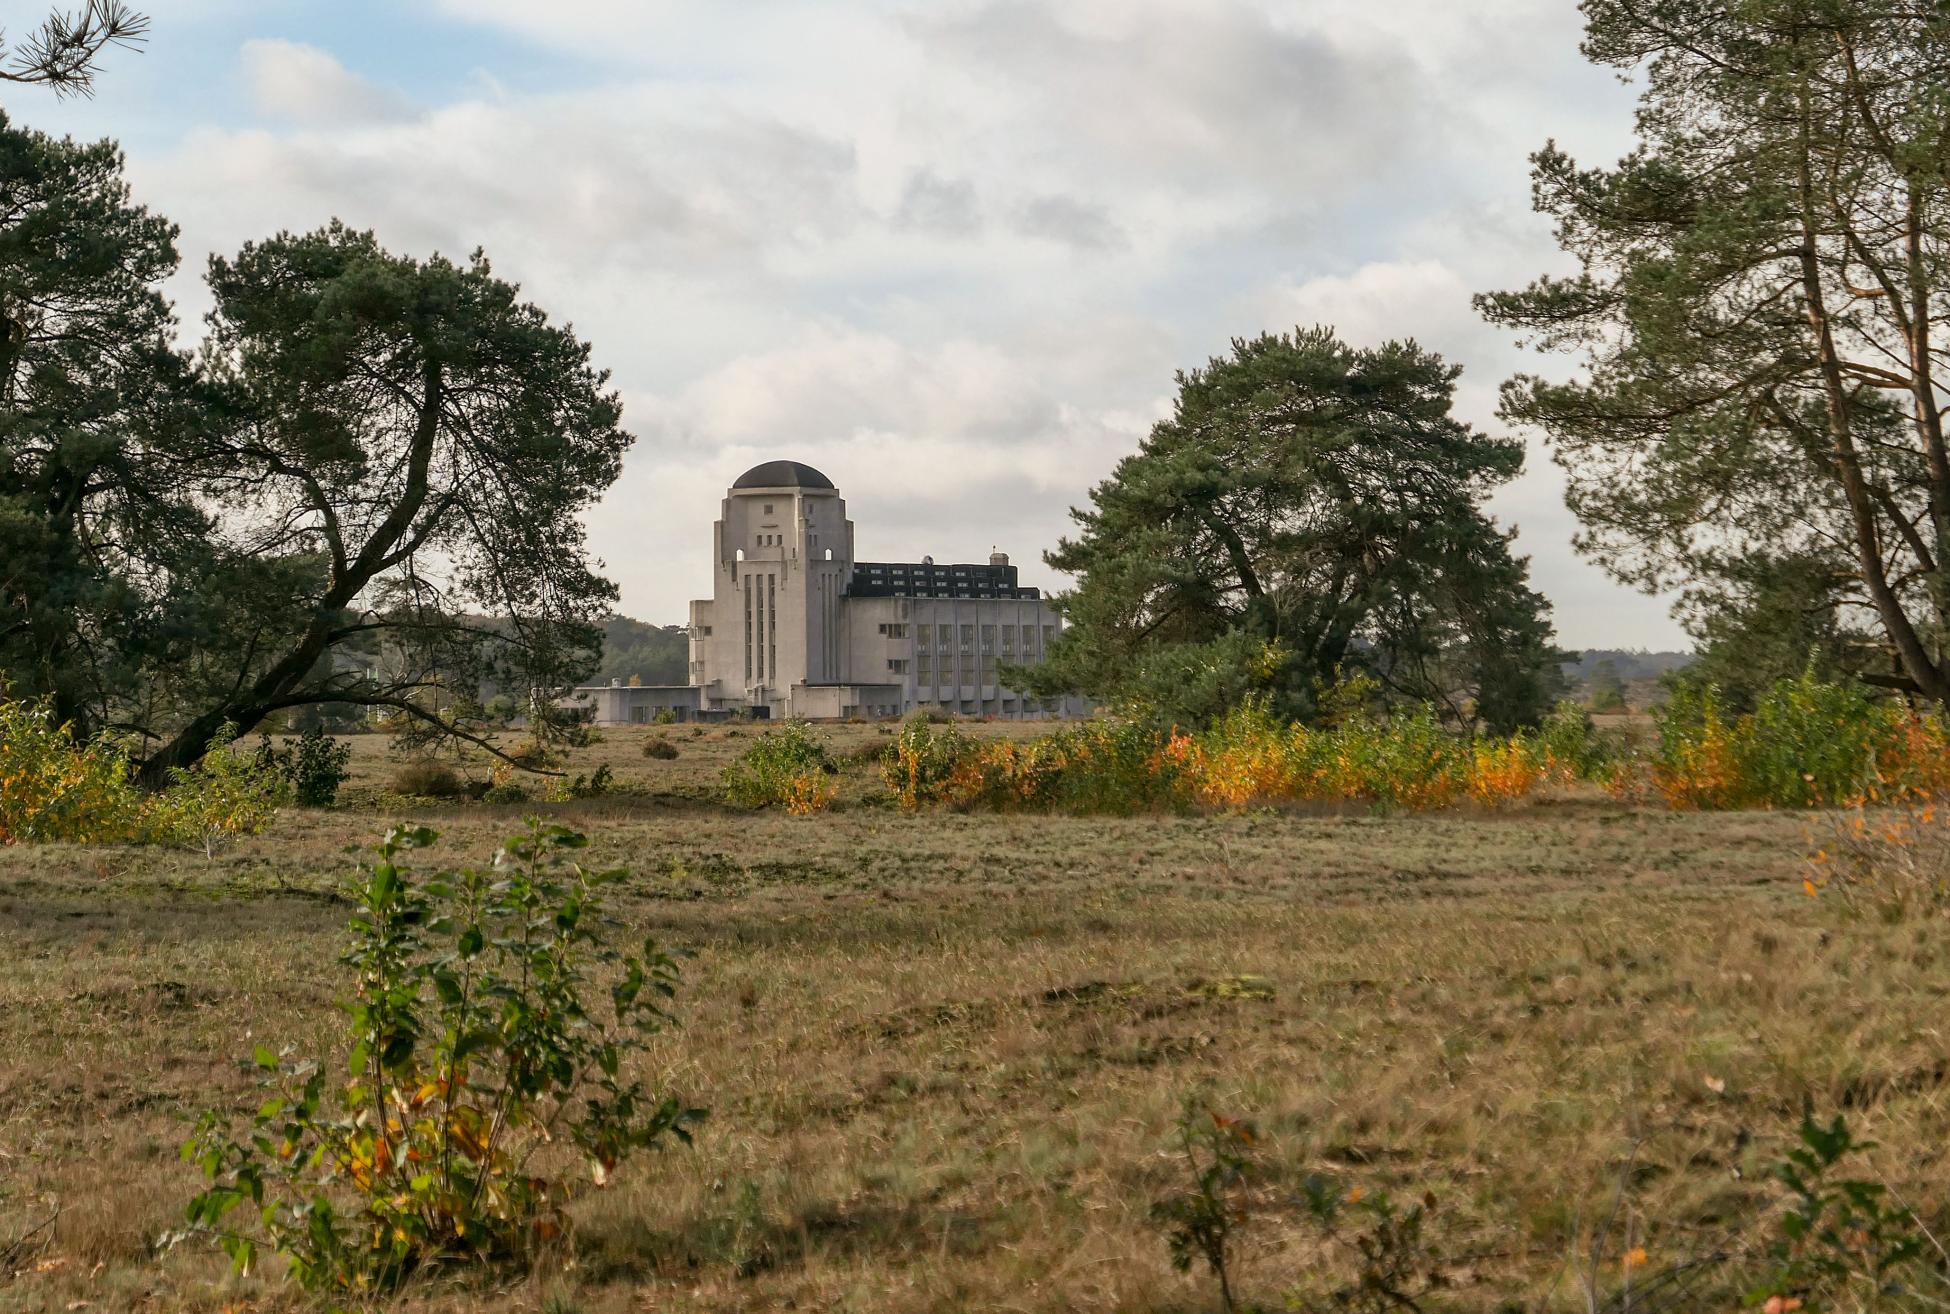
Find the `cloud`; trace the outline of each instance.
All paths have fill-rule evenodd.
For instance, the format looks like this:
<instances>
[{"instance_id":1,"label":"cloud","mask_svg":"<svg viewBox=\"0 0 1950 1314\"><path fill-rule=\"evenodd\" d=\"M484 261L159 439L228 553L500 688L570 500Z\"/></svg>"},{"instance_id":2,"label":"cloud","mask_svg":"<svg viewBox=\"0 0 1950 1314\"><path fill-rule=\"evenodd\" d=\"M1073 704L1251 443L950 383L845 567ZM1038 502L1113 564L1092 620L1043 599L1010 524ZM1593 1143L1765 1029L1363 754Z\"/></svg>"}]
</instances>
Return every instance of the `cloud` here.
<instances>
[{"instance_id":1,"label":"cloud","mask_svg":"<svg viewBox=\"0 0 1950 1314\"><path fill-rule=\"evenodd\" d=\"M980 206L974 186L966 179L941 177L931 169L921 168L908 177L896 215L898 227L944 236L970 236L981 228Z\"/></svg>"},{"instance_id":2,"label":"cloud","mask_svg":"<svg viewBox=\"0 0 1950 1314\"><path fill-rule=\"evenodd\" d=\"M1366 263L1346 275L1326 275L1267 289L1258 300L1261 320L1276 331L1322 324L1332 325L1343 339L1357 346L1377 346L1388 340L1413 338L1426 347L1460 360L1477 351L1495 336L1474 313L1470 300L1473 290L1462 276L1438 259Z\"/></svg>"},{"instance_id":3,"label":"cloud","mask_svg":"<svg viewBox=\"0 0 1950 1314\"><path fill-rule=\"evenodd\" d=\"M1523 157L1552 134L1585 153L1615 154L1625 132L1624 92L1576 56L1576 14L1561 0L1373 1L1175 0L620 0L428 0L374 7L353 30L322 0L281 5L271 40L264 8L222 1L198 32L221 33L237 98L182 98L129 155L138 196L182 225L186 267L280 228L310 229L337 215L402 253L462 255L477 245L557 321L570 321L617 380L638 445L589 528L632 614L672 620L708 577L709 529L724 488L745 466L779 455L811 461L840 482L874 556L980 554L1000 542L1038 583L1056 583L1034 562L1069 526L1067 514L1169 407L1175 369L1200 363L1237 335L1329 321L1354 342L1411 336L1465 366L1458 411L1493 426L1495 385L1519 360L1507 341L1475 320L1468 295L1556 267L1548 226L1527 211ZM1553 469L1536 458L1497 512L1525 525L1524 543L1574 640L1670 643L1661 605L1624 595L1571 555ZM416 103L354 71L398 68L384 42L411 42ZM109 78L101 100L60 114L132 115ZM173 48L160 41L143 56L144 75L176 76ZM193 326L203 296L191 271L174 287Z\"/></svg>"},{"instance_id":4,"label":"cloud","mask_svg":"<svg viewBox=\"0 0 1950 1314\"><path fill-rule=\"evenodd\" d=\"M358 77L323 49L287 40L257 38L245 42L241 50L241 63L252 101L260 113L310 126L397 121L411 117L414 109L403 96Z\"/></svg>"},{"instance_id":5,"label":"cloud","mask_svg":"<svg viewBox=\"0 0 1950 1314\"><path fill-rule=\"evenodd\" d=\"M1051 240L1081 251L1101 251L1119 248L1128 244L1128 238L1111 216L1107 206L1083 202L1069 196L1047 195L1033 198L1023 208L1018 220L1018 230L1030 236Z\"/></svg>"}]
</instances>

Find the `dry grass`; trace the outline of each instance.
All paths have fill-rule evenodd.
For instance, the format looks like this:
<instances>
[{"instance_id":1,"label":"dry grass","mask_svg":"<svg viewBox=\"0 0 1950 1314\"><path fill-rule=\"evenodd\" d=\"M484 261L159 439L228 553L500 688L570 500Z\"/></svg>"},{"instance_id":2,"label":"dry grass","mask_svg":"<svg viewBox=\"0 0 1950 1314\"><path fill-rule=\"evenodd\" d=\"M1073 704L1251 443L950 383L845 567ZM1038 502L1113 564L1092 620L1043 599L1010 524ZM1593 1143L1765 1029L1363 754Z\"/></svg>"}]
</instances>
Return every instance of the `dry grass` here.
<instances>
[{"instance_id":1,"label":"dry grass","mask_svg":"<svg viewBox=\"0 0 1950 1314\"><path fill-rule=\"evenodd\" d=\"M1841 921L1799 892L1809 823L1789 814L1682 815L1561 798L1504 816L1280 815L1094 819L899 814L863 765L849 766L840 810L812 819L732 812L713 802L717 773L756 733L658 727L611 734L573 766L609 763L632 795L543 808L391 803L381 743L359 742L351 807L293 813L215 860L152 849L12 849L0 858L0 1241L53 1200L63 1210L24 1274L0 1284L0 1310L302 1308L280 1283L232 1280L210 1252L153 1252L197 1183L175 1152L197 1110L250 1100L237 1060L257 1041L313 1046L330 1030L345 909L333 893L387 817L410 816L441 828L448 856L479 855L525 810L557 813L591 832L596 859L636 871L621 906L637 926L695 951L680 1004L686 1025L655 1056L666 1080L713 1111L696 1147L651 1156L582 1208L573 1250L535 1277L413 1291L408 1308L614 1310L1205 1310L1215 1305L1204 1279L1173 1274L1146 1211L1177 1171L1161 1150L1182 1093L1198 1090L1259 1123L1276 1183L1326 1169L1366 1186L1435 1191L1455 1310L1577 1309L1590 1232L1628 1182L1612 1254L1627 1231L1659 1261L1754 1243L1773 1195L1763 1176L1803 1108L1846 1109L1881 1145L1875 1165L1933 1224L1944 1221L1947 947L1933 929ZM1241 1285L1266 1305L1324 1255L1276 1190L1247 1236ZM885 740L880 726L835 730L841 752ZM643 735L670 734L678 760L644 759ZM1248 974L1271 990L1225 988Z\"/></svg>"}]
</instances>

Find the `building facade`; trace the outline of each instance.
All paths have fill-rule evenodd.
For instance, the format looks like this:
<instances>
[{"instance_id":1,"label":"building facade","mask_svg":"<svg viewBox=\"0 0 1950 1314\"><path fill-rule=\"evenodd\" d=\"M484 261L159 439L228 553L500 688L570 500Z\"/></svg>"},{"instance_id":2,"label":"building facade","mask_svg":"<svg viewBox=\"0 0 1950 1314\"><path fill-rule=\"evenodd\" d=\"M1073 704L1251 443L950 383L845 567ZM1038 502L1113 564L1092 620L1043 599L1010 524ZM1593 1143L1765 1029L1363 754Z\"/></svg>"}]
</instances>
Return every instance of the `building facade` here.
<instances>
[{"instance_id":1,"label":"building facade","mask_svg":"<svg viewBox=\"0 0 1950 1314\"><path fill-rule=\"evenodd\" d=\"M814 719L899 716L918 709L1013 719L1079 715L1086 710L1081 700L1032 698L1001 683L1001 666L1039 663L1061 629L1061 619L1036 588L1021 586L1006 554L994 553L986 564L856 562L853 526L837 488L821 473L796 461L771 461L748 470L728 489L713 533L713 595L690 605L690 680L693 715L733 714ZM678 695L601 690L621 705Z\"/></svg>"}]
</instances>

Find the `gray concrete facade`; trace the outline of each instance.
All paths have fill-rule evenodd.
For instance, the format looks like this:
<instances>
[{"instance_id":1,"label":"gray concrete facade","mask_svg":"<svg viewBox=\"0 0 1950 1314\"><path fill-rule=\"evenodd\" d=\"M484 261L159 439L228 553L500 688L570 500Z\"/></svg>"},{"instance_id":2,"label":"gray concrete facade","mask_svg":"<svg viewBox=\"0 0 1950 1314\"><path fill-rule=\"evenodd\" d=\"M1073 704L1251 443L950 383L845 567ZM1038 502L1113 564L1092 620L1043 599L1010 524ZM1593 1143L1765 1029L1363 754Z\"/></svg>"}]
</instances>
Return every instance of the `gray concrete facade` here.
<instances>
[{"instance_id":1,"label":"gray concrete facade","mask_svg":"<svg viewBox=\"0 0 1950 1314\"><path fill-rule=\"evenodd\" d=\"M697 692L696 716L737 714L814 719L901 716L917 709L1013 719L1082 715L1087 709L1080 699L1030 699L999 682L1002 663L1038 663L1061 628L1061 618L1036 589L1021 587L1006 555L996 552L987 564L858 563L845 501L827 477L800 462L772 461L746 472L726 493L713 533L713 596L690 604L690 682Z\"/></svg>"}]
</instances>

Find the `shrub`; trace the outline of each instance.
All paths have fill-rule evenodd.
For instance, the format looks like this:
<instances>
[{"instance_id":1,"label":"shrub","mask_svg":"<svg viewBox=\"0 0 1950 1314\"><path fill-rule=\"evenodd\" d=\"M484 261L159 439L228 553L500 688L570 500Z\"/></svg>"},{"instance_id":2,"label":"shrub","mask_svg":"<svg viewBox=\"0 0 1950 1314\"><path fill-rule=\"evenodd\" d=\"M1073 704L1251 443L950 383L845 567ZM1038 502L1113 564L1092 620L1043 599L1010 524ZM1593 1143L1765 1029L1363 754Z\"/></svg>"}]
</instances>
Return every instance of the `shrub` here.
<instances>
[{"instance_id":1,"label":"shrub","mask_svg":"<svg viewBox=\"0 0 1950 1314\"><path fill-rule=\"evenodd\" d=\"M1152 1205L1151 1216L1165 1231L1172 1265L1185 1272L1201 1260L1219 1284L1222 1308L1229 1312L1237 1308L1230 1275L1230 1254L1236 1235L1250 1219L1246 1193L1256 1137L1250 1125L1203 1107L1197 1100L1188 1100L1175 1125L1177 1147L1183 1156L1189 1179L1184 1186Z\"/></svg>"},{"instance_id":2,"label":"shrub","mask_svg":"<svg viewBox=\"0 0 1950 1314\"><path fill-rule=\"evenodd\" d=\"M1781 1235L1769 1248L1776 1269L1748 1302L1775 1311L1796 1310L1941 1308L1948 1283L1925 1263L1927 1232L1908 1208L1891 1201L1887 1187L1878 1181L1842 1176L1837 1170L1846 1159L1873 1149L1872 1143L1857 1140L1840 1114L1825 1125L1804 1114L1796 1148L1774 1170L1774 1176L1788 1188L1791 1196L1780 1223Z\"/></svg>"},{"instance_id":3,"label":"shrub","mask_svg":"<svg viewBox=\"0 0 1950 1314\"><path fill-rule=\"evenodd\" d=\"M1392 1314L1396 1311L1427 1309L1431 1293L1445 1285L1440 1254L1433 1241L1429 1222L1438 1205L1432 1192L1403 1208L1385 1191L1366 1192L1321 1175L1310 1175L1302 1184L1300 1200L1304 1216L1316 1225L1330 1245L1330 1258L1338 1250L1349 1262L1316 1274L1312 1283L1284 1292L1285 1308L1305 1314ZM1623 1305L1607 1305L1605 1309L1639 1309L1628 1301Z\"/></svg>"},{"instance_id":4,"label":"shrub","mask_svg":"<svg viewBox=\"0 0 1950 1314\"><path fill-rule=\"evenodd\" d=\"M240 1270L250 1267L262 1245L284 1256L301 1286L344 1298L388 1292L415 1273L440 1264L518 1259L563 1230L566 1204L586 1185L603 1186L627 1155L671 1135L683 1141L701 1113L625 1074L627 1063L665 1023L677 978L675 962L652 943L624 952L607 943L604 893L621 872L589 872L569 859L587 840L571 829L534 823L502 846L492 865L417 880L401 859L435 842L433 831L397 829L387 835L358 894L346 963L356 978L346 1009L350 1076L328 1082L323 1060L295 1061L259 1045L254 1060L271 1092L240 1139L228 1117L206 1114L182 1152L200 1166L208 1185L186 1208L191 1231L215 1234Z\"/></svg>"},{"instance_id":5,"label":"shrub","mask_svg":"<svg viewBox=\"0 0 1950 1314\"><path fill-rule=\"evenodd\" d=\"M391 787L395 793L412 797L441 798L456 797L464 791L464 784L457 772L445 763L423 758L411 760L400 765L392 774Z\"/></svg>"},{"instance_id":6,"label":"shrub","mask_svg":"<svg viewBox=\"0 0 1950 1314\"><path fill-rule=\"evenodd\" d=\"M54 841L115 842L141 838L143 803L130 781L126 757L107 740L76 745L65 725L55 725L45 705L0 698L0 845Z\"/></svg>"},{"instance_id":7,"label":"shrub","mask_svg":"<svg viewBox=\"0 0 1950 1314\"><path fill-rule=\"evenodd\" d=\"M660 735L647 740L643 745L642 752L645 757L658 760L673 760L679 757L679 749L666 737Z\"/></svg>"},{"instance_id":8,"label":"shrub","mask_svg":"<svg viewBox=\"0 0 1950 1314\"><path fill-rule=\"evenodd\" d=\"M659 709L654 719L655 723L659 725L673 725L677 723L678 719L674 710L669 708Z\"/></svg>"},{"instance_id":9,"label":"shrub","mask_svg":"<svg viewBox=\"0 0 1950 1314\"><path fill-rule=\"evenodd\" d=\"M1833 818L1827 842L1814 856L1806 887L1809 895L1831 894L1849 911L1896 923L1912 916L1942 917L1950 913L1950 818L1934 800L1872 811L1860 808Z\"/></svg>"},{"instance_id":10,"label":"shrub","mask_svg":"<svg viewBox=\"0 0 1950 1314\"><path fill-rule=\"evenodd\" d=\"M145 814L152 839L202 849L208 858L236 836L261 832L290 796L286 777L275 769L262 769L256 759L233 751L236 727L224 725L196 768L171 770L169 787L150 801Z\"/></svg>"},{"instance_id":11,"label":"shrub","mask_svg":"<svg viewBox=\"0 0 1950 1314\"><path fill-rule=\"evenodd\" d=\"M348 775L351 747L326 735L321 727L312 726L295 739L285 739L281 748L273 748L269 734L262 736L256 754L256 765L259 771L283 776L294 802L305 807L330 807L336 800L338 790Z\"/></svg>"},{"instance_id":12,"label":"shrub","mask_svg":"<svg viewBox=\"0 0 1950 1314\"><path fill-rule=\"evenodd\" d=\"M723 772L727 798L734 804L747 807L783 806L790 815L808 815L826 808L838 791L833 777L837 769L823 745L803 721L789 721L776 730L767 731Z\"/></svg>"},{"instance_id":13,"label":"shrub","mask_svg":"<svg viewBox=\"0 0 1950 1314\"><path fill-rule=\"evenodd\" d=\"M1874 699L1863 685L1822 682L1809 675L1776 684L1761 695L1752 714L1729 717L1715 685L1682 683L1656 712L1659 742L1649 765L1651 785L1670 806L1683 809L1828 806L1942 792L1950 783L1950 735L1940 713L1920 714L1892 701Z\"/></svg>"},{"instance_id":14,"label":"shrub","mask_svg":"<svg viewBox=\"0 0 1950 1314\"><path fill-rule=\"evenodd\" d=\"M614 771L606 764L598 766L593 773L579 773L571 777L559 777L552 785L549 792L550 801L558 802L605 797L615 792Z\"/></svg>"},{"instance_id":15,"label":"shrub","mask_svg":"<svg viewBox=\"0 0 1950 1314\"><path fill-rule=\"evenodd\" d=\"M946 787L954 772L973 750L973 742L936 713L917 713L904 724L883 767L883 774L902 805L909 808L944 801Z\"/></svg>"}]
</instances>

